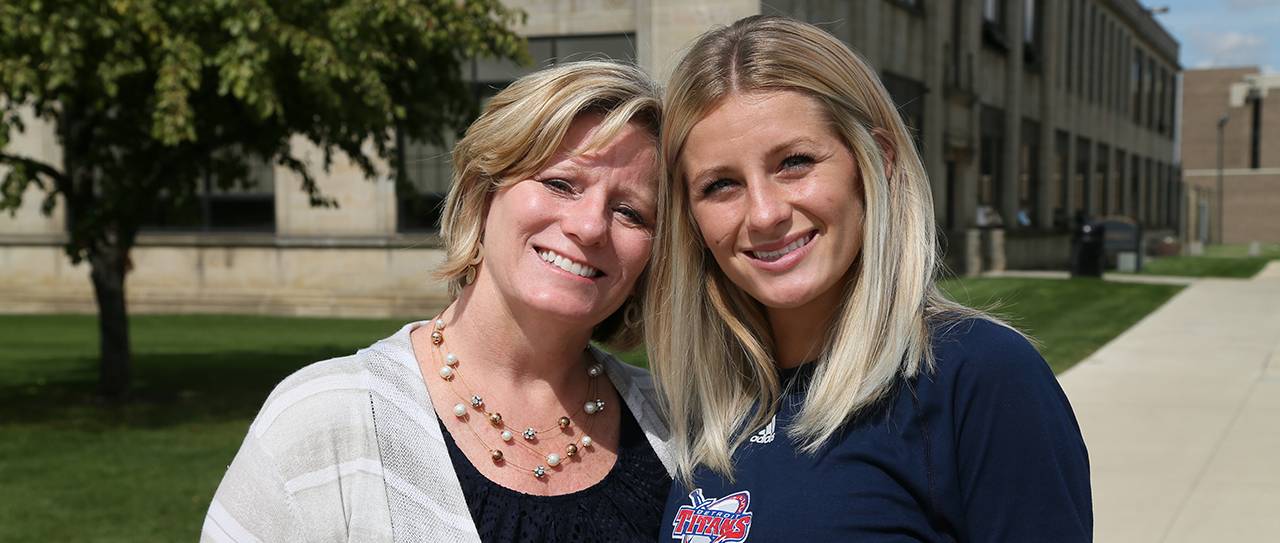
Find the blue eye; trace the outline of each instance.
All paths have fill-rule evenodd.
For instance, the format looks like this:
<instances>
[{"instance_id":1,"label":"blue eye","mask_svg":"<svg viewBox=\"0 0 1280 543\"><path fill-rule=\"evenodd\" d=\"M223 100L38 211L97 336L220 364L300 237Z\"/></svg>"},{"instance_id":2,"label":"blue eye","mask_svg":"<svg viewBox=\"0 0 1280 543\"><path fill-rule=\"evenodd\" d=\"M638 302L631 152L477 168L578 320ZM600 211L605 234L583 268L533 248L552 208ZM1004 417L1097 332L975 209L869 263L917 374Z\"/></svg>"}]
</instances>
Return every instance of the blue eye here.
<instances>
[{"instance_id":1,"label":"blue eye","mask_svg":"<svg viewBox=\"0 0 1280 543\"><path fill-rule=\"evenodd\" d=\"M808 166L814 163L814 159L809 155L797 153L789 156L782 160L780 165L780 169L785 170L794 169Z\"/></svg>"},{"instance_id":2,"label":"blue eye","mask_svg":"<svg viewBox=\"0 0 1280 543\"><path fill-rule=\"evenodd\" d=\"M573 192L573 186L566 180L558 178L551 178L540 181L546 187L556 192L569 194Z\"/></svg>"},{"instance_id":3,"label":"blue eye","mask_svg":"<svg viewBox=\"0 0 1280 543\"><path fill-rule=\"evenodd\" d=\"M702 196L707 196L734 185L732 180L725 178L719 178L704 185L701 191Z\"/></svg>"},{"instance_id":4,"label":"blue eye","mask_svg":"<svg viewBox=\"0 0 1280 543\"><path fill-rule=\"evenodd\" d=\"M646 222L641 214L633 208L626 206L620 206L615 209L615 212L624 217L627 222L637 226L647 226Z\"/></svg>"}]
</instances>

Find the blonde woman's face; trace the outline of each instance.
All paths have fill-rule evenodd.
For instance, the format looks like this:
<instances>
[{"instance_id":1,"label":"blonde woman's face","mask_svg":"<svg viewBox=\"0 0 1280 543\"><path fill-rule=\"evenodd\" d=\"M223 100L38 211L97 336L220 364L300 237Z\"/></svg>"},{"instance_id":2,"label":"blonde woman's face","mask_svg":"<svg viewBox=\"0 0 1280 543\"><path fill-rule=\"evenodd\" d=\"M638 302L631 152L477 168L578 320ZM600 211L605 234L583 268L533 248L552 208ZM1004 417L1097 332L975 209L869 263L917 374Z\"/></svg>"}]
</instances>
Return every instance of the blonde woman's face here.
<instances>
[{"instance_id":1,"label":"blonde woman's face","mask_svg":"<svg viewBox=\"0 0 1280 543\"><path fill-rule=\"evenodd\" d=\"M711 254L729 279L769 309L818 309L825 313L839 301L844 280L861 250L864 209L858 170L853 154L833 130L817 101L798 92L780 91L731 95L692 128L679 161L693 215Z\"/></svg>"},{"instance_id":2,"label":"blonde woman's face","mask_svg":"<svg viewBox=\"0 0 1280 543\"><path fill-rule=\"evenodd\" d=\"M512 311L536 313L540 316L589 327L599 323L616 310L631 293L649 258L655 212L656 178L656 146L645 129L628 123L613 140L595 151L583 152L602 120L598 115L584 115L573 121L558 151L544 169L497 192L492 198L485 222L482 260L476 287L493 288Z\"/></svg>"}]
</instances>

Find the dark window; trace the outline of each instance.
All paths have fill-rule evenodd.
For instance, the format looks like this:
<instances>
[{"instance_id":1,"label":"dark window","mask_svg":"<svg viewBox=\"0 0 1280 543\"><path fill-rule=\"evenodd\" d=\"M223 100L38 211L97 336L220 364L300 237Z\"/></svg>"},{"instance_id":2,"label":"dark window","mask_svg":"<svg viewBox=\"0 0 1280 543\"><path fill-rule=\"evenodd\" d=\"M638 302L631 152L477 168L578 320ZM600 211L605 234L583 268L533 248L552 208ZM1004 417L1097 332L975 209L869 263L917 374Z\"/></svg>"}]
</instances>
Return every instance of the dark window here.
<instances>
[{"instance_id":1,"label":"dark window","mask_svg":"<svg viewBox=\"0 0 1280 543\"><path fill-rule=\"evenodd\" d=\"M1004 0L983 0L983 31L984 43L1000 49L1007 49L1009 45L1006 41L1005 30L1005 17ZM1016 45L1016 36L1007 38Z\"/></svg>"},{"instance_id":2,"label":"dark window","mask_svg":"<svg viewBox=\"0 0 1280 543\"><path fill-rule=\"evenodd\" d=\"M1032 227L1036 224L1040 215L1039 200L1040 186L1039 169L1040 159L1039 136L1040 126L1038 122L1024 118L1021 127L1021 137L1019 157L1019 173L1017 199L1017 215L1012 223L1020 228Z\"/></svg>"},{"instance_id":3,"label":"dark window","mask_svg":"<svg viewBox=\"0 0 1280 543\"><path fill-rule=\"evenodd\" d=\"M1155 216L1153 217L1155 225L1164 225L1167 217L1166 200L1165 196L1166 192L1166 173L1164 164L1157 162L1155 164L1154 180L1155 184L1154 190L1155 192Z\"/></svg>"},{"instance_id":4,"label":"dark window","mask_svg":"<svg viewBox=\"0 0 1280 543\"><path fill-rule=\"evenodd\" d=\"M1145 101L1143 105L1147 109L1147 113L1143 115L1143 119L1147 119L1144 125L1149 129L1156 129L1156 59L1151 56L1147 56L1147 79L1143 82L1142 91L1142 99Z\"/></svg>"},{"instance_id":5,"label":"dark window","mask_svg":"<svg viewBox=\"0 0 1280 543\"><path fill-rule=\"evenodd\" d=\"M921 0L892 0L894 4L906 9L911 12L917 14L922 14L923 12Z\"/></svg>"},{"instance_id":6,"label":"dark window","mask_svg":"<svg viewBox=\"0 0 1280 543\"><path fill-rule=\"evenodd\" d=\"M1116 163L1115 188L1114 192L1116 200L1113 208L1113 214L1122 215L1126 214L1126 199L1125 182L1127 178L1126 174L1127 158L1125 151L1116 149Z\"/></svg>"},{"instance_id":7,"label":"dark window","mask_svg":"<svg viewBox=\"0 0 1280 543\"><path fill-rule=\"evenodd\" d=\"M1129 161L1129 215L1135 220L1139 220L1140 207L1142 207L1142 180L1138 176L1138 169L1142 167L1142 159L1138 159L1138 155L1134 155Z\"/></svg>"},{"instance_id":8,"label":"dark window","mask_svg":"<svg viewBox=\"0 0 1280 543\"><path fill-rule=\"evenodd\" d=\"M1162 67L1155 71L1154 85L1155 83L1153 106L1157 110L1153 112L1156 123L1156 131L1161 134L1165 133L1166 127L1165 110L1166 112L1165 101L1166 97L1165 92L1167 71Z\"/></svg>"},{"instance_id":9,"label":"dark window","mask_svg":"<svg viewBox=\"0 0 1280 543\"><path fill-rule=\"evenodd\" d=\"M1004 4L1003 0L984 0L983 9L983 18L984 22L998 27L1002 27L1004 22Z\"/></svg>"},{"instance_id":10,"label":"dark window","mask_svg":"<svg viewBox=\"0 0 1280 543\"><path fill-rule=\"evenodd\" d=\"M1152 167L1150 158L1143 161L1142 178L1142 186L1143 204L1147 206L1142 215L1142 222L1148 224L1156 224L1156 194L1155 171Z\"/></svg>"},{"instance_id":11,"label":"dark window","mask_svg":"<svg viewBox=\"0 0 1280 543\"><path fill-rule=\"evenodd\" d=\"M1110 19L1099 11L1099 19L1101 24L1100 31L1100 43L1097 69L1098 79L1097 83L1098 93L1098 102L1102 108L1106 108L1109 101L1107 95L1107 84L1110 79L1110 72L1109 67L1111 55L1108 53L1114 49L1111 43L1111 26Z\"/></svg>"},{"instance_id":12,"label":"dark window","mask_svg":"<svg viewBox=\"0 0 1280 543\"><path fill-rule=\"evenodd\" d=\"M1098 48L1096 42L1096 26L1094 22L1094 8L1092 4L1086 3L1082 21L1082 36L1088 37L1084 41L1081 62L1082 68L1080 96L1084 99L1093 102L1093 84L1094 76L1093 69L1096 65L1094 58Z\"/></svg>"},{"instance_id":13,"label":"dark window","mask_svg":"<svg viewBox=\"0 0 1280 543\"><path fill-rule=\"evenodd\" d=\"M1256 90L1250 92L1248 99L1252 106L1252 110L1250 146L1250 168L1256 169L1260 167L1261 151L1262 109L1263 105L1263 101Z\"/></svg>"},{"instance_id":14,"label":"dark window","mask_svg":"<svg viewBox=\"0 0 1280 543\"><path fill-rule=\"evenodd\" d=\"M1133 55L1131 73L1131 91L1132 101L1133 121L1138 124L1142 124L1142 105L1143 79L1144 75L1143 70L1144 63L1142 50L1136 47L1133 49Z\"/></svg>"},{"instance_id":15,"label":"dark window","mask_svg":"<svg viewBox=\"0 0 1280 543\"><path fill-rule=\"evenodd\" d=\"M924 103L926 88L923 83L887 72L882 75L882 80L904 121L911 133L918 152L923 152L922 145Z\"/></svg>"},{"instance_id":16,"label":"dark window","mask_svg":"<svg viewBox=\"0 0 1280 543\"><path fill-rule=\"evenodd\" d=\"M1073 192L1072 212L1076 220L1086 218L1087 206L1091 196L1090 173L1092 141L1085 138L1077 138L1076 146L1077 160L1075 177L1072 181Z\"/></svg>"},{"instance_id":17,"label":"dark window","mask_svg":"<svg viewBox=\"0 0 1280 543\"><path fill-rule=\"evenodd\" d=\"M994 210L999 210L1002 199L1003 184L1002 173L1004 129L1003 124L1004 111L1000 109L982 105L981 112L980 167L978 189L978 205L989 206Z\"/></svg>"},{"instance_id":18,"label":"dark window","mask_svg":"<svg viewBox=\"0 0 1280 543\"><path fill-rule=\"evenodd\" d=\"M525 67L511 62L486 59L473 60L466 68L477 100L482 104L516 79L539 69L570 61L605 58L631 61L635 60L634 36L629 34L558 36L528 38L528 49L533 62ZM442 147L419 142L409 142L405 147L405 166L412 189L408 194L398 194L398 214L397 227L399 232L430 232L438 230L443 201L452 181L452 167L450 151L457 138L447 133Z\"/></svg>"},{"instance_id":19,"label":"dark window","mask_svg":"<svg viewBox=\"0 0 1280 543\"><path fill-rule=\"evenodd\" d=\"M274 176L273 165L266 161L250 157L246 159L246 178L238 183L221 180L211 174L200 180L194 197L171 208L154 208L152 214L144 220L143 230L151 231L198 232L274 232L276 228L275 219Z\"/></svg>"},{"instance_id":20,"label":"dark window","mask_svg":"<svg viewBox=\"0 0 1280 543\"><path fill-rule=\"evenodd\" d=\"M1177 105L1178 95L1178 74L1175 70L1171 75L1169 90L1169 103L1167 104L1169 119L1170 130L1168 134L1172 140L1177 124L1177 113L1178 109Z\"/></svg>"},{"instance_id":21,"label":"dark window","mask_svg":"<svg viewBox=\"0 0 1280 543\"><path fill-rule=\"evenodd\" d=\"M1095 40L1093 47L1093 82L1091 90L1093 102L1100 105L1104 105L1104 84L1106 77L1106 53L1110 50L1107 43L1107 20L1102 10L1094 9Z\"/></svg>"},{"instance_id":22,"label":"dark window","mask_svg":"<svg viewBox=\"0 0 1280 543\"><path fill-rule=\"evenodd\" d=\"M1069 38L1064 44L1064 48L1067 56L1064 66L1065 72L1065 77L1067 89L1071 92L1076 91L1075 80L1076 70L1077 72L1076 53L1081 42L1077 38L1078 21L1076 15L1076 8L1078 0L1068 0L1068 16L1067 27Z\"/></svg>"},{"instance_id":23,"label":"dark window","mask_svg":"<svg viewBox=\"0 0 1280 543\"><path fill-rule=\"evenodd\" d=\"M1040 61L1041 49L1040 40L1041 30L1040 25L1041 18L1038 8L1039 0L1024 0L1023 21L1023 34L1024 62L1033 65L1038 65Z\"/></svg>"},{"instance_id":24,"label":"dark window","mask_svg":"<svg viewBox=\"0 0 1280 543\"><path fill-rule=\"evenodd\" d=\"M1070 152L1070 137L1065 131L1056 131L1055 136L1055 145L1057 165L1052 184L1056 200L1052 203L1053 215L1053 225L1055 229L1065 230L1070 227L1068 206L1069 200L1069 180L1071 175Z\"/></svg>"},{"instance_id":25,"label":"dark window","mask_svg":"<svg viewBox=\"0 0 1280 543\"><path fill-rule=\"evenodd\" d=\"M1095 161L1095 166L1097 191L1093 191L1094 199L1090 200L1090 212L1098 216L1106 216L1110 211L1108 207L1110 177L1109 173L1110 159L1110 149L1107 145L1099 144Z\"/></svg>"}]
</instances>

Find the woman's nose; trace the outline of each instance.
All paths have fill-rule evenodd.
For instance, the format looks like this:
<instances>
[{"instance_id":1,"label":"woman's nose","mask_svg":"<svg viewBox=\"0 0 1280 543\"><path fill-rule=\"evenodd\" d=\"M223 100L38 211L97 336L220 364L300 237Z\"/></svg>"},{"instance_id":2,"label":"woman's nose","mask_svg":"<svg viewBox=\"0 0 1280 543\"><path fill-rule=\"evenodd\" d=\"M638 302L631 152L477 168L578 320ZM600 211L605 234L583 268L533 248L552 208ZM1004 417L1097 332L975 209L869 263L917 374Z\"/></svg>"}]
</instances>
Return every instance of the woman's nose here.
<instances>
[{"instance_id":1,"label":"woman's nose","mask_svg":"<svg viewBox=\"0 0 1280 543\"><path fill-rule=\"evenodd\" d=\"M769 180L759 180L748 183L747 191L748 209L748 226L754 231L765 233L769 233L781 227L785 227L790 215L790 205L777 189L776 184Z\"/></svg>"},{"instance_id":2,"label":"woman's nose","mask_svg":"<svg viewBox=\"0 0 1280 543\"><path fill-rule=\"evenodd\" d=\"M603 195L592 194L588 193L568 206L562 219L562 230L565 235L573 239L580 245L589 246L600 244L607 237L609 216L607 202Z\"/></svg>"}]
</instances>

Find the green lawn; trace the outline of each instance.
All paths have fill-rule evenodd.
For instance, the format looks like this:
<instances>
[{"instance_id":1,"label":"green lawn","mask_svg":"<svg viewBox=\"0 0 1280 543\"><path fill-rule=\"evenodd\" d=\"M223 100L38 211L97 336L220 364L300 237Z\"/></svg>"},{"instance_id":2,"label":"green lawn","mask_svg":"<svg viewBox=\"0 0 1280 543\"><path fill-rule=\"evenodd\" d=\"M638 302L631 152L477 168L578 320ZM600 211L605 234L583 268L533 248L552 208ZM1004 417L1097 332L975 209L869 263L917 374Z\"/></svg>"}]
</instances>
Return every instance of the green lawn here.
<instances>
[{"instance_id":1,"label":"green lawn","mask_svg":"<svg viewBox=\"0 0 1280 543\"><path fill-rule=\"evenodd\" d=\"M402 321L306 319L206 316L137 316L131 319L135 361L135 401L124 407L104 407L93 400L93 384L96 378L96 320L87 316L0 316L0 541L195 541L213 490L240 443L250 421L275 383L297 368L317 360L349 353L393 332Z\"/></svg>"},{"instance_id":2,"label":"green lawn","mask_svg":"<svg viewBox=\"0 0 1280 543\"><path fill-rule=\"evenodd\" d=\"M1254 276L1273 259L1265 257L1226 257L1204 256L1173 256L1158 258L1154 257L1148 258L1144 264L1142 274L1155 275L1201 277L1247 278Z\"/></svg>"},{"instance_id":3,"label":"green lawn","mask_svg":"<svg viewBox=\"0 0 1280 543\"><path fill-rule=\"evenodd\" d=\"M1141 274L1192 277L1248 278L1254 276L1272 260L1280 260L1280 244L1260 244L1259 256L1249 256L1249 245L1245 244L1207 245L1202 256L1147 257Z\"/></svg>"},{"instance_id":4,"label":"green lawn","mask_svg":"<svg viewBox=\"0 0 1280 543\"><path fill-rule=\"evenodd\" d=\"M258 408L276 382L294 370L313 361L349 353L395 331L403 320L353 320L217 316L136 316L131 320L135 362L135 395L131 404L114 407L97 404L92 393L96 376L96 326L93 316L0 316L0 541L188 541L196 539L209 499ZM969 279L948 281L944 286L963 302L985 306L1001 300L1000 312L1040 340L1046 357L1058 372L1082 358L1169 298L1180 287L1109 283L1091 280ZM643 364L643 353L633 353L628 359Z\"/></svg>"},{"instance_id":5,"label":"green lawn","mask_svg":"<svg viewBox=\"0 0 1280 543\"><path fill-rule=\"evenodd\" d=\"M1214 257L1230 257L1235 258L1248 257L1249 244L1221 244L1219 245L1207 245L1205 248L1205 256ZM1280 259L1280 244L1271 244L1263 243L1259 245L1260 251L1259 256L1272 259Z\"/></svg>"},{"instance_id":6,"label":"green lawn","mask_svg":"<svg viewBox=\"0 0 1280 543\"><path fill-rule=\"evenodd\" d=\"M955 299L969 306L987 309L1000 316L1037 340L1042 354L1056 372L1061 372L1083 359L1165 302L1183 287L1172 285L1156 285L1110 282L1094 279L1056 280L1052 279L978 278L974 279L954 279L943 282L943 288Z\"/></svg>"}]
</instances>

